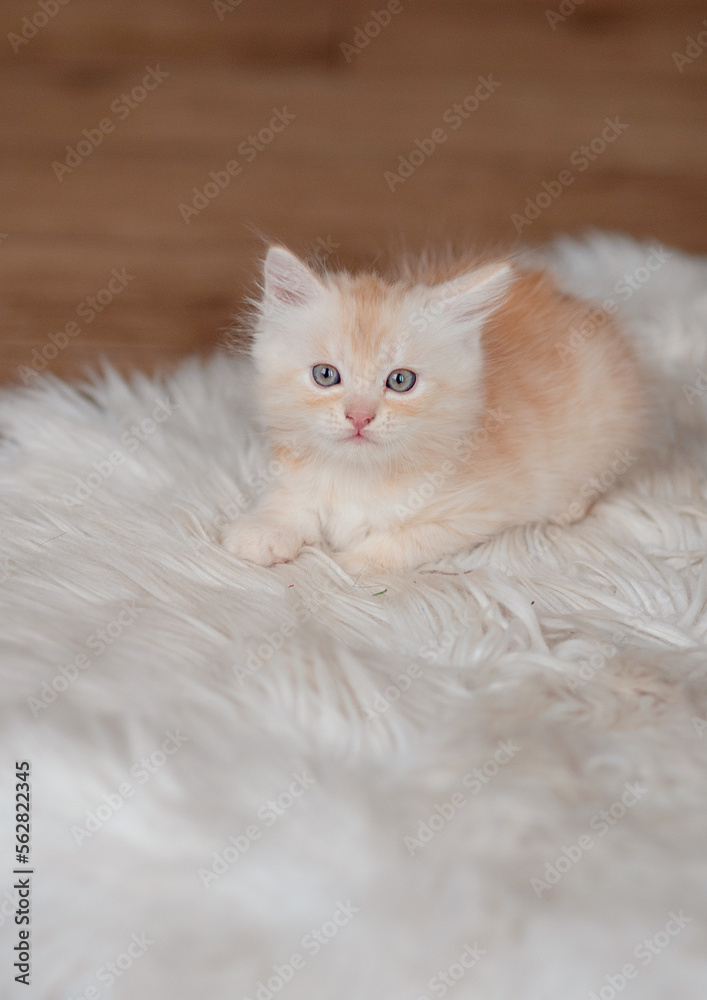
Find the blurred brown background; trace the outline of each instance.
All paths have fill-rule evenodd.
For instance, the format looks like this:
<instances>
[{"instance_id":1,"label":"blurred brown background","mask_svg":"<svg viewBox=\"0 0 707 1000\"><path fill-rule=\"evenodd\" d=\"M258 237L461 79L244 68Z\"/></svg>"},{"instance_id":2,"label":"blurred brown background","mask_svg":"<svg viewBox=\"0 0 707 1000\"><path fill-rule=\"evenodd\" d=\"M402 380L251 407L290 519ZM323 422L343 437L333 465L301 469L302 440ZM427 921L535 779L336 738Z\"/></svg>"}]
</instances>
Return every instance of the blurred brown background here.
<instances>
[{"instance_id":1,"label":"blurred brown background","mask_svg":"<svg viewBox=\"0 0 707 1000\"><path fill-rule=\"evenodd\" d=\"M171 365L184 354L216 344L252 280L262 234L345 265L364 263L401 238L414 248L449 237L480 243L517 240L518 217L543 190L545 206L520 237L535 243L560 230L577 233L592 225L647 236L694 251L707 251L705 163L707 7L684 0L520 0L513 2L454 0L280 0L5 0L0 14L2 174L0 228L0 304L2 315L0 377L5 381L39 368L72 377L103 354L122 368ZM626 126L610 142L600 139L608 118ZM556 178L569 169L572 182L556 198ZM579 148L594 141L595 158L584 162ZM483 101L473 98L481 77L486 81ZM466 118L453 109L468 96Z\"/></svg>"}]
</instances>

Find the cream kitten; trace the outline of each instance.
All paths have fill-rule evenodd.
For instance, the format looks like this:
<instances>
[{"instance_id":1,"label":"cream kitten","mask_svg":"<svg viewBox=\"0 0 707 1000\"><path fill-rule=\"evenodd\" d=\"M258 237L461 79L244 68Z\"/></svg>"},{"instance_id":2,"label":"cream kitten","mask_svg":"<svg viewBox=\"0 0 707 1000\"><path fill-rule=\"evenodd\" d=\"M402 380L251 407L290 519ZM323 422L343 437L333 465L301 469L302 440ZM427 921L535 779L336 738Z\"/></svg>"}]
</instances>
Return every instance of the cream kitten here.
<instances>
[{"instance_id":1,"label":"cream kitten","mask_svg":"<svg viewBox=\"0 0 707 1000\"><path fill-rule=\"evenodd\" d=\"M562 525L581 517L601 491L591 486L593 478L631 464L642 421L642 395L636 363L611 316L559 291L548 274L523 268L508 258L418 266L417 271L388 279L371 274L315 273L290 252L275 245L265 259L263 295L256 314L252 354L257 372L257 393L273 453L283 469L258 511L241 517L224 531L223 544L236 556L264 566L294 559L305 545L322 545L352 577L375 570L400 571L467 549L511 525L554 520Z\"/></svg>"}]
</instances>

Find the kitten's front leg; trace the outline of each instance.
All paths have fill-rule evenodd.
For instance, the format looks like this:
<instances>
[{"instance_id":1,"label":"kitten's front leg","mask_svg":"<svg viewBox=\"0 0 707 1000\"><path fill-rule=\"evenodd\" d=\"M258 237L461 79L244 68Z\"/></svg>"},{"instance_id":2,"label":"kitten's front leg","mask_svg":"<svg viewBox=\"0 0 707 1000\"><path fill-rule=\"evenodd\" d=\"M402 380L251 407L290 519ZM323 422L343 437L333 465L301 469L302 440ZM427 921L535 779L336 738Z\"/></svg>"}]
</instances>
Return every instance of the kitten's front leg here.
<instances>
[{"instance_id":1,"label":"kitten's front leg","mask_svg":"<svg viewBox=\"0 0 707 1000\"><path fill-rule=\"evenodd\" d=\"M379 572L399 572L416 568L422 564L470 547L478 540L467 537L451 526L440 524L430 524L403 527L387 532L377 532L368 536L363 543L351 551L334 553L332 557L353 579Z\"/></svg>"},{"instance_id":2,"label":"kitten's front leg","mask_svg":"<svg viewBox=\"0 0 707 1000\"><path fill-rule=\"evenodd\" d=\"M313 544L320 541L319 521L311 510L292 510L293 500L284 497L277 505L270 504L260 511L244 515L224 529L221 539L223 546L236 557L264 566L290 561L297 556L305 544Z\"/></svg>"}]
</instances>

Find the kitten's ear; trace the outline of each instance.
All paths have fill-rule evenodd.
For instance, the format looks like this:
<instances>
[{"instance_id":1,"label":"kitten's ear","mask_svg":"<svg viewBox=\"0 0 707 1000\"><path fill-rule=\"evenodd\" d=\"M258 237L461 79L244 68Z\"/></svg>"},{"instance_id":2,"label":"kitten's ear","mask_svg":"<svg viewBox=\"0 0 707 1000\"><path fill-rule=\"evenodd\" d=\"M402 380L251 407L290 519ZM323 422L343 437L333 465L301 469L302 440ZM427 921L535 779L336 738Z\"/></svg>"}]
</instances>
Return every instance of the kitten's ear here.
<instances>
[{"instance_id":1,"label":"kitten's ear","mask_svg":"<svg viewBox=\"0 0 707 1000\"><path fill-rule=\"evenodd\" d=\"M322 295L324 287L314 273L292 253L281 247L273 246L268 251L264 265L264 290L265 298L280 304L292 306L301 306L309 304Z\"/></svg>"},{"instance_id":2,"label":"kitten's ear","mask_svg":"<svg viewBox=\"0 0 707 1000\"><path fill-rule=\"evenodd\" d=\"M434 291L440 315L457 322L481 320L490 314L501 302L506 291L515 276L512 264L506 261L487 265L460 277L435 287Z\"/></svg>"}]
</instances>

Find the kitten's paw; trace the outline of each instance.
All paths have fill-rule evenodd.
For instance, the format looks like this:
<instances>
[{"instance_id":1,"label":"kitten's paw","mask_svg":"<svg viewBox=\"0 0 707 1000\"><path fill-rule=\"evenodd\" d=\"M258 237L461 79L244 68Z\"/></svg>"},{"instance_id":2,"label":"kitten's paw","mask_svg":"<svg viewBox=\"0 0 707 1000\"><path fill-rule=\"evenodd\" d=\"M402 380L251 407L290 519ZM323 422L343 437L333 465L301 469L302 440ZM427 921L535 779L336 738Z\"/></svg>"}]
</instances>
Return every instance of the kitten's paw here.
<instances>
[{"instance_id":1,"label":"kitten's paw","mask_svg":"<svg viewBox=\"0 0 707 1000\"><path fill-rule=\"evenodd\" d=\"M298 555L304 542L296 533L285 526L261 519L248 517L237 521L225 528L221 537L222 543L227 550L238 558L264 566L290 561Z\"/></svg>"},{"instance_id":2,"label":"kitten's paw","mask_svg":"<svg viewBox=\"0 0 707 1000\"><path fill-rule=\"evenodd\" d=\"M332 554L332 559L355 581L362 578L368 581L374 577L379 577L382 571L382 567L378 564L374 562L367 556L355 551L349 552L336 552Z\"/></svg>"}]
</instances>

